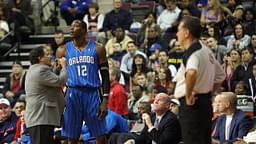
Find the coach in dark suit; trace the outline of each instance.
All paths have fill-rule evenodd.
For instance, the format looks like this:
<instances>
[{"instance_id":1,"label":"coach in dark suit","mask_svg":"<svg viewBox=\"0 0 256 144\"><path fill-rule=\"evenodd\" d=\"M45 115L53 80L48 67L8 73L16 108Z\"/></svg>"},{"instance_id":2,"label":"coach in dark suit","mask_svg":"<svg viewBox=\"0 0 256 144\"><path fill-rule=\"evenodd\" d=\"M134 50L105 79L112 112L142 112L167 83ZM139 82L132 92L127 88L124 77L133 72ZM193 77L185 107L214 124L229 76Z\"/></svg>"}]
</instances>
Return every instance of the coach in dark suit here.
<instances>
[{"instance_id":1,"label":"coach in dark suit","mask_svg":"<svg viewBox=\"0 0 256 144\"><path fill-rule=\"evenodd\" d=\"M157 94L153 103L152 109L155 113L155 117L151 118L149 114L145 113L141 116L145 124L145 126L142 132L138 137L134 139L136 144L153 144L151 143L160 144L178 144L181 140L181 130L179 122L176 116L176 115L169 111L170 101L170 100L167 94L163 93L158 93L160 94ZM125 142L129 144L129 141L133 141L134 140L129 140Z\"/></svg>"},{"instance_id":2,"label":"coach in dark suit","mask_svg":"<svg viewBox=\"0 0 256 144\"><path fill-rule=\"evenodd\" d=\"M65 83L67 79L66 64L66 59L64 58L59 59L59 63L62 68L59 75L57 75L52 71L51 66L51 56L49 52L45 47L40 47L33 49L30 53L30 57L31 65L27 73L25 84L26 98L27 104L25 112L25 122L29 132L32 144L53 144L54 127L60 125L61 118L61 114L63 113L65 102L64 96L63 92L61 88Z\"/></svg>"}]
</instances>

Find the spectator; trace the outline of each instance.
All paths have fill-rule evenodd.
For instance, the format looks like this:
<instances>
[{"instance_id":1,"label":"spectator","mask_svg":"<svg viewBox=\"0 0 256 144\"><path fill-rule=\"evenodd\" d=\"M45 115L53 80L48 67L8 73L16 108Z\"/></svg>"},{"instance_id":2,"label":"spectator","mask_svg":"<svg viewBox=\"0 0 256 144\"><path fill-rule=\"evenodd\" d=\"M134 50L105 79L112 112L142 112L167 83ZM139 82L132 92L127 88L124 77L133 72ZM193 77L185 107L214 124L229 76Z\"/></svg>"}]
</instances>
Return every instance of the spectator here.
<instances>
[{"instance_id":1,"label":"spectator","mask_svg":"<svg viewBox=\"0 0 256 144\"><path fill-rule=\"evenodd\" d=\"M96 36L98 32L100 32L101 31L103 27L104 15L99 13L99 8L98 4L93 2L89 6L89 13L84 16L83 20L87 25L87 30L92 36Z\"/></svg>"},{"instance_id":2,"label":"spectator","mask_svg":"<svg viewBox=\"0 0 256 144\"><path fill-rule=\"evenodd\" d=\"M64 0L60 5L60 9L61 15L66 22L67 25L69 25L71 24L73 20L77 19L82 20L84 15L86 14L88 10L88 6L92 3L92 0Z\"/></svg>"},{"instance_id":3,"label":"spectator","mask_svg":"<svg viewBox=\"0 0 256 144\"><path fill-rule=\"evenodd\" d=\"M154 143L159 144L178 144L181 140L181 131L180 124L176 116L176 115L169 111L170 101L170 100L167 94L163 93L158 93L152 105L152 110L156 113L153 117L147 113L143 113L142 115L142 119L145 123L145 126L140 135L134 139L136 143L145 144L150 144ZM131 139L127 141L132 141Z\"/></svg>"},{"instance_id":4,"label":"spectator","mask_svg":"<svg viewBox=\"0 0 256 144\"><path fill-rule=\"evenodd\" d=\"M139 54L143 56L144 56L145 59L147 59L147 58L146 54L138 50L137 51L137 46L136 46L134 41L129 41L127 44L127 52L123 57L121 63L120 69L125 75L126 73L126 77L131 73L132 69L132 63L135 55Z\"/></svg>"},{"instance_id":5,"label":"spectator","mask_svg":"<svg viewBox=\"0 0 256 144\"><path fill-rule=\"evenodd\" d=\"M139 119L134 122L130 122L132 123L132 127L130 131L130 133L115 133L111 134L110 138L109 139L109 143L112 144L118 144L123 143L129 139L138 137L141 133L144 127L144 125L142 121L142 114L145 113L151 114L151 106L149 102L140 102L138 108L138 115Z\"/></svg>"},{"instance_id":6,"label":"spectator","mask_svg":"<svg viewBox=\"0 0 256 144\"><path fill-rule=\"evenodd\" d=\"M120 43L121 47L121 51L123 51L127 50L127 44L130 40L131 41L133 40L126 34L124 29L120 26L117 26L115 30L113 31L114 35L114 37L110 38L107 42L105 46L107 55L108 56L112 54L113 54L113 45L116 43Z\"/></svg>"},{"instance_id":7,"label":"spectator","mask_svg":"<svg viewBox=\"0 0 256 144\"><path fill-rule=\"evenodd\" d=\"M159 67L162 68L168 68L171 74L171 77L174 77L176 75L177 71L176 67L172 65L168 65L168 55L167 51L162 49L162 50L159 51L158 61L159 63ZM158 70L157 71L158 73Z\"/></svg>"},{"instance_id":8,"label":"spectator","mask_svg":"<svg viewBox=\"0 0 256 144\"><path fill-rule=\"evenodd\" d=\"M122 50L121 45L121 44L117 42L113 44L112 47L113 53L108 56L108 58L110 58L116 61L117 63L118 61L118 64L119 68L121 63L122 57L126 54L126 50Z\"/></svg>"},{"instance_id":9,"label":"spectator","mask_svg":"<svg viewBox=\"0 0 256 144\"><path fill-rule=\"evenodd\" d=\"M224 56L224 60L223 67L225 71L226 75L226 77L223 83L225 88L225 90L230 91L231 91L232 87L231 81L233 76L234 71L235 71L239 64L240 66L241 62L241 53L240 51L236 49L232 49L229 53L226 53L228 54Z\"/></svg>"},{"instance_id":10,"label":"spectator","mask_svg":"<svg viewBox=\"0 0 256 144\"><path fill-rule=\"evenodd\" d=\"M227 8L231 10L231 12L234 12L235 8L239 5L242 5L242 1L240 0L228 0L227 7Z\"/></svg>"},{"instance_id":11,"label":"spectator","mask_svg":"<svg viewBox=\"0 0 256 144\"><path fill-rule=\"evenodd\" d=\"M178 17L176 21L173 23L171 28L168 28L163 36L164 37L169 36L167 35L173 36L171 35L177 33L177 28L180 21L183 17L188 16L192 16L190 9L186 8L180 10L182 11L180 12Z\"/></svg>"},{"instance_id":12,"label":"spectator","mask_svg":"<svg viewBox=\"0 0 256 144\"><path fill-rule=\"evenodd\" d=\"M53 50L53 51L54 56L58 47L63 47L65 44L66 43L63 31L61 30L56 30L54 34L54 41L51 45L51 46Z\"/></svg>"},{"instance_id":13,"label":"spectator","mask_svg":"<svg viewBox=\"0 0 256 144\"><path fill-rule=\"evenodd\" d=\"M254 102L254 116L256 116L256 102L255 104L256 98L256 63L255 61L252 65L252 75L248 80L248 84L250 91L250 95L251 95Z\"/></svg>"},{"instance_id":14,"label":"spectator","mask_svg":"<svg viewBox=\"0 0 256 144\"><path fill-rule=\"evenodd\" d=\"M147 75L147 73L140 73L136 74L134 78L135 84L142 86L144 90L144 95L148 95L148 91L149 92L152 90L153 84L152 82L148 80Z\"/></svg>"},{"instance_id":15,"label":"spectator","mask_svg":"<svg viewBox=\"0 0 256 144\"><path fill-rule=\"evenodd\" d=\"M253 126L252 118L251 120L245 113L240 110L236 108L237 102L236 96L234 93L230 92L224 92L217 96L216 102L218 109L224 115L219 116L217 120L216 126L216 130L213 136L213 139L212 144L223 143L231 143L237 140L237 138L241 138L246 135Z\"/></svg>"},{"instance_id":16,"label":"spectator","mask_svg":"<svg viewBox=\"0 0 256 144\"><path fill-rule=\"evenodd\" d=\"M245 47L242 51L242 64L239 65L236 69L233 74L232 80L232 84L233 88L235 87L238 82L238 81L242 81L247 82L248 78L252 75L252 68L253 58L253 54L251 50L252 49L246 48Z\"/></svg>"},{"instance_id":17,"label":"spectator","mask_svg":"<svg viewBox=\"0 0 256 144\"><path fill-rule=\"evenodd\" d=\"M201 13L201 11L197 8L196 3L195 1L191 0L183 0L181 4L181 8L183 9L187 9L190 10L192 15L198 17L200 17Z\"/></svg>"},{"instance_id":18,"label":"spectator","mask_svg":"<svg viewBox=\"0 0 256 144\"><path fill-rule=\"evenodd\" d=\"M251 37L251 41L249 46L252 50L254 55L254 60L256 60L256 33L254 32Z\"/></svg>"},{"instance_id":19,"label":"spectator","mask_svg":"<svg viewBox=\"0 0 256 144\"><path fill-rule=\"evenodd\" d=\"M201 25L206 27L211 24L215 24L220 22L221 21L223 17L222 16L222 7L219 0L208 0L206 8L203 8L202 12L201 13L201 17L200 19Z\"/></svg>"},{"instance_id":20,"label":"spectator","mask_svg":"<svg viewBox=\"0 0 256 144\"><path fill-rule=\"evenodd\" d=\"M136 74L144 73L145 75L148 71L149 73L149 70L147 66L147 60L144 56L140 54L136 54L133 59L132 66L132 70L130 74L130 77L133 78L134 78Z\"/></svg>"},{"instance_id":21,"label":"spectator","mask_svg":"<svg viewBox=\"0 0 256 144\"><path fill-rule=\"evenodd\" d=\"M141 44L141 43L145 42L145 39L146 41L149 33L149 30L148 32L149 28L154 28L155 26L156 30L157 31L155 32L160 34L161 30L159 26L156 23L156 18L157 18L155 13L154 12L150 12L146 14L144 20L143 19L142 25L138 33L137 40L136 39L137 43L137 44Z\"/></svg>"},{"instance_id":22,"label":"spectator","mask_svg":"<svg viewBox=\"0 0 256 144\"><path fill-rule=\"evenodd\" d=\"M149 49L148 48L149 58L148 67L152 70L156 70L159 65L158 58L159 54L159 50L163 48L162 47L160 44L156 43L154 43L154 45L153 43Z\"/></svg>"},{"instance_id":23,"label":"spectator","mask_svg":"<svg viewBox=\"0 0 256 144\"><path fill-rule=\"evenodd\" d=\"M138 109L139 103L144 101L147 102L149 101L149 96L147 95L143 95L143 87L142 87L138 85L133 85L132 89L132 93L130 94L132 94L128 100L128 110L129 108L128 119L131 120L138 120L139 118L137 114L138 114Z\"/></svg>"},{"instance_id":24,"label":"spectator","mask_svg":"<svg viewBox=\"0 0 256 144\"><path fill-rule=\"evenodd\" d=\"M24 69L23 71L23 67L20 61L14 61L12 65L12 71L6 78L6 80L4 84L3 91L4 97L6 97L11 103L11 105L15 105L14 104L17 99L21 99L24 98L25 94L25 77L26 73Z\"/></svg>"},{"instance_id":25,"label":"spectator","mask_svg":"<svg viewBox=\"0 0 256 144\"><path fill-rule=\"evenodd\" d=\"M241 50L246 47L250 44L250 41L251 39L249 35L245 34L244 26L241 24L239 23L234 26L234 34L230 36L230 37L227 42L227 49L230 50L233 48L239 49Z\"/></svg>"},{"instance_id":26,"label":"spectator","mask_svg":"<svg viewBox=\"0 0 256 144\"><path fill-rule=\"evenodd\" d=\"M170 104L170 111L176 115L178 118L179 113L179 109L180 103L178 99L172 98Z\"/></svg>"},{"instance_id":27,"label":"spectator","mask_svg":"<svg viewBox=\"0 0 256 144\"><path fill-rule=\"evenodd\" d=\"M172 80L172 75L170 71L167 67L160 67L159 71L157 73L157 77L155 82L154 83L154 88L158 88L161 87L165 88L166 92L170 85L173 85Z\"/></svg>"},{"instance_id":28,"label":"spectator","mask_svg":"<svg viewBox=\"0 0 256 144\"><path fill-rule=\"evenodd\" d=\"M128 114L128 97L126 92L124 88L119 82L121 75L121 71L117 68L113 68L109 70L111 86L110 90L110 94L108 104L108 108L114 112L115 112L124 117L126 117Z\"/></svg>"},{"instance_id":29,"label":"spectator","mask_svg":"<svg viewBox=\"0 0 256 144\"><path fill-rule=\"evenodd\" d=\"M7 21L6 22L5 18L6 20L5 15L3 8L0 8L0 39L2 39L9 31L9 27Z\"/></svg>"},{"instance_id":30,"label":"spectator","mask_svg":"<svg viewBox=\"0 0 256 144\"><path fill-rule=\"evenodd\" d=\"M11 48L11 43L10 45L11 40L10 37L6 37L6 34L10 33L9 32L9 27L5 17L5 14L3 8L4 7L0 7L0 41L1 39L0 48L1 50L0 55L4 55L4 52L6 52L10 49L8 48Z\"/></svg>"},{"instance_id":31,"label":"spectator","mask_svg":"<svg viewBox=\"0 0 256 144\"><path fill-rule=\"evenodd\" d=\"M168 52L168 63L169 67L171 65L175 66L176 70L177 69L179 68L183 58L182 58L184 53L184 49L182 49L179 43L176 39L174 39L170 41L170 50Z\"/></svg>"},{"instance_id":32,"label":"spectator","mask_svg":"<svg viewBox=\"0 0 256 144\"><path fill-rule=\"evenodd\" d=\"M244 13L244 9L243 5L238 5L235 9L235 11L233 13L233 20L236 22L240 22L240 23L244 21L243 17Z\"/></svg>"},{"instance_id":33,"label":"spectator","mask_svg":"<svg viewBox=\"0 0 256 144\"><path fill-rule=\"evenodd\" d=\"M14 111L17 117L20 117L21 115L21 111L25 109L26 105L26 101L24 100L22 100L18 99L15 104L13 110L14 108Z\"/></svg>"},{"instance_id":34,"label":"spectator","mask_svg":"<svg viewBox=\"0 0 256 144\"><path fill-rule=\"evenodd\" d=\"M256 23L255 18L255 10L251 7L250 7L246 9L245 10L243 17L243 21L244 20L243 24L245 27L245 33L251 36L256 29L255 28Z\"/></svg>"},{"instance_id":35,"label":"spectator","mask_svg":"<svg viewBox=\"0 0 256 144\"><path fill-rule=\"evenodd\" d=\"M16 126L15 140L17 143L18 144L22 144L23 138L24 140L23 136L24 137L30 138L29 137L26 133L27 133L24 119L24 108L21 112L21 115L17 121ZM30 141L26 143L27 144L29 144Z\"/></svg>"},{"instance_id":36,"label":"spectator","mask_svg":"<svg viewBox=\"0 0 256 144\"><path fill-rule=\"evenodd\" d=\"M162 49L168 50L169 49L168 42L161 37L160 33L157 32L158 30L157 26L152 27L148 28L148 35L144 41L139 47L139 49L141 49L149 56L151 54L149 49L150 49L152 45L157 43L158 44L160 45Z\"/></svg>"},{"instance_id":37,"label":"spectator","mask_svg":"<svg viewBox=\"0 0 256 144\"><path fill-rule=\"evenodd\" d=\"M20 34L19 32L22 32L29 33L34 29L32 15L32 9L33 9L31 4L31 0L8 0L7 3L6 10L7 8L7 13L8 23L13 23L14 25L14 30Z\"/></svg>"},{"instance_id":38,"label":"spectator","mask_svg":"<svg viewBox=\"0 0 256 144\"><path fill-rule=\"evenodd\" d=\"M178 18L179 14L180 14L181 10L177 7L176 0L166 0L165 2L166 8L160 15L157 19L157 23L160 27L162 31L166 31L167 29L172 27L175 22Z\"/></svg>"},{"instance_id":39,"label":"spectator","mask_svg":"<svg viewBox=\"0 0 256 144\"><path fill-rule=\"evenodd\" d=\"M122 4L121 0L113 0L113 10L112 10L106 14L103 24L103 30L106 34L105 38L109 38L108 39L112 37L112 31L113 31L119 26L120 26L124 29L122 30L129 30L130 26L132 23L133 19L131 13L123 9L122 8Z\"/></svg>"},{"instance_id":40,"label":"spectator","mask_svg":"<svg viewBox=\"0 0 256 144\"><path fill-rule=\"evenodd\" d=\"M9 101L5 98L1 98L0 101L0 143L2 144L7 143L11 143L15 140L14 139L16 128L16 123L18 118L17 117L14 112L11 111L11 106Z\"/></svg>"},{"instance_id":41,"label":"spectator","mask_svg":"<svg viewBox=\"0 0 256 144\"><path fill-rule=\"evenodd\" d=\"M222 64L223 62L224 57L227 52L227 48L223 45L218 45L218 41L213 37L209 37L207 40L207 46L212 50L215 55L216 61L217 59L219 63Z\"/></svg>"},{"instance_id":42,"label":"spectator","mask_svg":"<svg viewBox=\"0 0 256 144\"><path fill-rule=\"evenodd\" d=\"M236 85L234 91L236 95L247 95L248 93L248 85L243 81L239 81Z\"/></svg>"}]
</instances>

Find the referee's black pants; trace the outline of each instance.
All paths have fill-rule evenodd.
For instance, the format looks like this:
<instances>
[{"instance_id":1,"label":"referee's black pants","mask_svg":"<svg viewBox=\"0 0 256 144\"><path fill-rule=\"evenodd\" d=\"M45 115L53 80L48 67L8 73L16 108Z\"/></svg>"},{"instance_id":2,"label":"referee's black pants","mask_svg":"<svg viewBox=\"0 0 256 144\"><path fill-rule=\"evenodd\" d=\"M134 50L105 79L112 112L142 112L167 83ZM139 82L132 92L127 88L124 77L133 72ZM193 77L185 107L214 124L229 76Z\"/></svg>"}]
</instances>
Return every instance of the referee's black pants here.
<instances>
[{"instance_id":1,"label":"referee's black pants","mask_svg":"<svg viewBox=\"0 0 256 144\"><path fill-rule=\"evenodd\" d=\"M179 99L181 104L179 111L180 121L182 131L182 135L183 141L186 144L211 144L211 126L212 110L212 106L211 93L206 93L208 94L200 94L196 95L197 99L194 105L190 106L186 105L186 103L185 98L183 98Z\"/></svg>"},{"instance_id":2,"label":"referee's black pants","mask_svg":"<svg viewBox=\"0 0 256 144\"><path fill-rule=\"evenodd\" d=\"M30 136L31 144L54 144L53 135L54 137L54 126L50 125L37 125L39 126L34 126L26 129L28 130Z\"/></svg>"}]
</instances>

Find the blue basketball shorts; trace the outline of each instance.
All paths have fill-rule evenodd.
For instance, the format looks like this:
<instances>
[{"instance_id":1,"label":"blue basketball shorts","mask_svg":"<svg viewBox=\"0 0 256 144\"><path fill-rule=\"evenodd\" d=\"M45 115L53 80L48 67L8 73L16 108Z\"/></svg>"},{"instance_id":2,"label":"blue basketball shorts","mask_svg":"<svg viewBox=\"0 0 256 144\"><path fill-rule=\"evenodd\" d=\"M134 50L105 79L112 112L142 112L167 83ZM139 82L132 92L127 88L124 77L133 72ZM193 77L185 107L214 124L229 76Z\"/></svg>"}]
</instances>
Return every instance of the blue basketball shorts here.
<instances>
[{"instance_id":1,"label":"blue basketball shorts","mask_svg":"<svg viewBox=\"0 0 256 144\"><path fill-rule=\"evenodd\" d=\"M67 89L66 100L66 107L64 113L62 136L70 138L75 139L80 137L83 120L88 127L92 136L95 137L103 135L107 133L106 122L105 118L104 120L99 120L97 113L100 103L99 90L98 90L94 88L69 88Z\"/></svg>"}]
</instances>

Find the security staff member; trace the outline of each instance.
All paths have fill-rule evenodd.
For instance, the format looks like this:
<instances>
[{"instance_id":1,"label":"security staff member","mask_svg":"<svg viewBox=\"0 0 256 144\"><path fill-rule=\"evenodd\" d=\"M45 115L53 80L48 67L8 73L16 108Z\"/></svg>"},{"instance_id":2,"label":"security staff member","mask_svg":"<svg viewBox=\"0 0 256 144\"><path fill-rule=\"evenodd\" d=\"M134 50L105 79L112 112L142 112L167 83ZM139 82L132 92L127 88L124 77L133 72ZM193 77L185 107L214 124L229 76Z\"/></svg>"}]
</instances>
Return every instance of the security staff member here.
<instances>
[{"instance_id":1,"label":"security staff member","mask_svg":"<svg viewBox=\"0 0 256 144\"><path fill-rule=\"evenodd\" d=\"M180 121L182 129L182 134L183 140L185 144L211 144L211 121L212 115L211 96L211 92L220 86L225 77L224 71L220 65L216 60L211 50L199 41L201 29L200 20L196 18L192 17L186 17L182 19L178 27L177 37L180 44L182 48L185 48L185 52L183 58L183 62L181 65L175 78L176 82L175 97L180 100L181 104L180 109Z\"/></svg>"}]
</instances>

